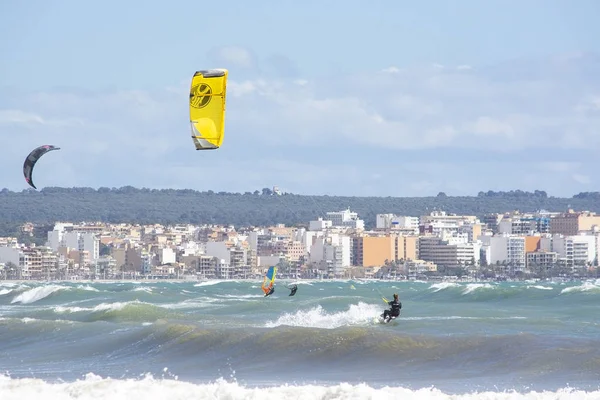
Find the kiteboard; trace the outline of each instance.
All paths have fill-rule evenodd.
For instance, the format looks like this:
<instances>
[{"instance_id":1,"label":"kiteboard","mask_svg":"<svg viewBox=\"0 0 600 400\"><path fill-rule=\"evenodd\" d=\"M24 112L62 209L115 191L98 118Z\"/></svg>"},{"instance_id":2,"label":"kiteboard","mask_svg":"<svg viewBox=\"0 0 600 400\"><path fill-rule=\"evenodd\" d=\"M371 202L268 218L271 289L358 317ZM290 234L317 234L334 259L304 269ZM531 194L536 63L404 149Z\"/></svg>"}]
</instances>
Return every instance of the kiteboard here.
<instances>
[{"instance_id":1,"label":"kiteboard","mask_svg":"<svg viewBox=\"0 0 600 400\"><path fill-rule=\"evenodd\" d=\"M375 323L386 324L387 324L394 321L397 317L390 317L390 318L386 320L380 315L381 316L376 317L374 320Z\"/></svg>"}]
</instances>

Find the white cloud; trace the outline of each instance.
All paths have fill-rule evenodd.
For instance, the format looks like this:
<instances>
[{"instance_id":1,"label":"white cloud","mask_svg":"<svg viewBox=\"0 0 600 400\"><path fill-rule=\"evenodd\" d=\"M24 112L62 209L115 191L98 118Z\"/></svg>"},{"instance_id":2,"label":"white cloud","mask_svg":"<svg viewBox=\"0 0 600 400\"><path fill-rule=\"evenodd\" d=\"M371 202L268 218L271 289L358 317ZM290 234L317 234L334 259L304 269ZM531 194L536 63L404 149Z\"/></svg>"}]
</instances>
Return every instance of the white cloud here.
<instances>
[{"instance_id":1,"label":"white cloud","mask_svg":"<svg viewBox=\"0 0 600 400\"><path fill-rule=\"evenodd\" d=\"M515 132L512 125L509 123L504 121L500 121L486 116L482 116L477 118L475 122L468 124L469 129L476 135L489 136L496 136L494 135L503 136L506 138L510 138L514 136Z\"/></svg>"},{"instance_id":2,"label":"white cloud","mask_svg":"<svg viewBox=\"0 0 600 400\"><path fill-rule=\"evenodd\" d=\"M577 183L584 184L586 185L591 183L591 181L590 177L585 175L579 174L573 174L572 176L573 180L577 182Z\"/></svg>"},{"instance_id":3,"label":"white cloud","mask_svg":"<svg viewBox=\"0 0 600 400\"><path fill-rule=\"evenodd\" d=\"M43 125L47 126L64 127L82 125L82 121L76 118L66 118L62 119L58 118L44 118L39 115L32 112L27 112L22 110L8 109L6 110L0 110L0 124L8 125L42 126Z\"/></svg>"},{"instance_id":4,"label":"white cloud","mask_svg":"<svg viewBox=\"0 0 600 400\"><path fill-rule=\"evenodd\" d=\"M580 103L575 106L575 111L585 116L588 115L600 115L600 95L591 95L581 100Z\"/></svg>"},{"instance_id":5,"label":"white cloud","mask_svg":"<svg viewBox=\"0 0 600 400\"><path fill-rule=\"evenodd\" d=\"M224 46L214 50L216 58L221 62L227 65L231 64L234 66L245 68L252 68L256 66L256 62L255 58L249 50L245 48L237 46Z\"/></svg>"},{"instance_id":6,"label":"white cloud","mask_svg":"<svg viewBox=\"0 0 600 400\"><path fill-rule=\"evenodd\" d=\"M568 162L554 161L552 162L541 162L538 167L541 170L546 172L559 173L571 172L578 169L583 165L579 162Z\"/></svg>"},{"instance_id":7,"label":"white cloud","mask_svg":"<svg viewBox=\"0 0 600 400\"><path fill-rule=\"evenodd\" d=\"M398 67L392 66L382 69L382 72L387 73L393 74L398 73L401 71Z\"/></svg>"},{"instance_id":8,"label":"white cloud","mask_svg":"<svg viewBox=\"0 0 600 400\"><path fill-rule=\"evenodd\" d=\"M427 76L419 82L419 73L396 73L378 77L344 77L345 85L338 90L338 82L314 79L300 91L288 82L276 82L262 81L260 85L250 81L231 84L246 91L233 91L240 98L229 106L239 120L260 121L255 127L258 134L267 137L279 136L277 143L290 141L317 146L324 141L328 142L342 140L365 145L379 145L386 148L409 149L436 147L442 144L450 148L470 148L509 147L513 149L523 149L541 147L600 148L600 137L589 127L582 129L590 121L582 121L569 105L569 99L562 99L560 88L553 89L554 81L544 85L498 85L475 73L456 75L452 73ZM264 115L264 120L248 115L257 113ZM545 105L549 112L542 112Z\"/></svg>"},{"instance_id":9,"label":"white cloud","mask_svg":"<svg viewBox=\"0 0 600 400\"><path fill-rule=\"evenodd\" d=\"M3 184L9 187L23 187L19 170L24 154L41 143L51 142L62 148L60 167L71 186L112 186L185 187L240 191L275 185L312 193L397 194L475 193L480 190L516 189L515 186L574 191L582 185L596 183L587 161L572 162L565 151L587 152L600 150L600 119L581 112L582 106L597 107L599 82L580 83L566 76L548 80L543 72L528 81L497 78L499 73L463 66L439 69L429 67L418 69L390 67L382 71L365 72L351 76L275 79L259 75L254 79L236 79L231 74L228 89L226 135L223 147L215 152L198 152L193 149L189 130L187 101L188 81L184 79L163 90L152 91L78 92L71 91L18 94L0 100L6 107L0 110L0 145L16 149L0 161L3 171L13 171ZM242 48L219 49L219 54L242 66L253 66L255 62L251 54ZM478 152L494 155L481 164L471 158ZM50 174L60 172L49 159L45 166ZM492 175L500 178L492 188ZM398 181L402 176L402 185L385 183ZM521 158L509 158L520 151Z\"/></svg>"}]
</instances>

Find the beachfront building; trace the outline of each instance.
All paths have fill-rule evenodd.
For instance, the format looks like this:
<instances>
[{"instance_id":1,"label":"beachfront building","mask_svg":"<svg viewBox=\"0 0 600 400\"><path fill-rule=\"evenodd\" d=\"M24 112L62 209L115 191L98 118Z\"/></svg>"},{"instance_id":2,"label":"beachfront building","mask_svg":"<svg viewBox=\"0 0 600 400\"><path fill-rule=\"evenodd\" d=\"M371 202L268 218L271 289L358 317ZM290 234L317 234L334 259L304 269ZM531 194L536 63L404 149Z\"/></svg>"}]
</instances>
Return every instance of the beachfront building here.
<instances>
[{"instance_id":1,"label":"beachfront building","mask_svg":"<svg viewBox=\"0 0 600 400\"><path fill-rule=\"evenodd\" d=\"M480 254L481 242L469 242L467 234L455 232L451 233L445 232L440 237L431 235L419 237L419 259L431 262L438 266L450 267L478 265L480 260Z\"/></svg>"},{"instance_id":2,"label":"beachfront building","mask_svg":"<svg viewBox=\"0 0 600 400\"><path fill-rule=\"evenodd\" d=\"M448 214L444 211L436 210L427 215L420 217L419 228L419 233L423 235L427 234L441 237L443 232L450 233L458 231L459 227L466 224L473 224L480 223L476 216L467 216L452 214Z\"/></svg>"},{"instance_id":3,"label":"beachfront building","mask_svg":"<svg viewBox=\"0 0 600 400\"><path fill-rule=\"evenodd\" d=\"M360 230L364 229L364 221L358 217L357 212L351 212L349 208L346 210L335 212L326 212L326 219L331 221L332 227L339 227L350 228L356 230Z\"/></svg>"},{"instance_id":4,"label":"beachfront building","mask_svg":"<svg viewBox=\"0 0 600 400\"><path fill-rule=\"evenodd\" d=\"M327 270L328 274L339 277L344 275L346 269L351 266L351 238L343 234L331 233L326 235L317 237L311 247L309 258L310 262L320 265Z\"/></svg>"},{"instance_id":5,"label":"beachfront building","mask_svg":"<svg viewBox=\"0 0 600 400\"><path fill-rule=\"evenodd\" d=\"M485 258L485 263L489 265L504 265L507 271L512 273L525 271L526 263L526 241L524 236L514 236L506 234L499 234L494 236L484 236L481 238L482 242L482 253Z\"/></svg>"},{"instance_id":6,"label":"beachfront building","mask_svg":"<svg viewBox=\"0 0 600 400\"><path fill-rule=\"evenodd\" d=\"M556 234L541 238L540 243L540 250L550 252L555 252L557 255L557 261L562 265L569 268L584 267L590 265L598 265L598 235L577 235L567 236Z\"/></svg>"},{"instance_id":7,"label":"beachfront building","mask_svg":"<svg viewBox=\"0 0 600 400\"><path fill-rule=\"evenodd\" d=\"M531 235L551 232L550 231L550 225L551 217L532 214L522 214L515 212L504 216L498 223L497 230L498 234Z\"/></svg>"},{"instance_id":8,"label":"beachfront building","mask_svg":"<svg viewBox=\"0 0 600 400\"><path fill-rule=\"evenodd\" d=\"M418 234L419 230L419 218L410 216L400 216L393 214L387 213L389 214L376 214L376 230L389 230L400 231L404 232L408 234Z\"/></svg>"},{"instance_id":9,"label":"beachfront building","mask_svg":"<svg viewBox=\"0 0 600 400\"><path fill-rule=\"evenodd\" d=\"M568 212L558 215L551 219L550 228L550 233L555 234L561 234L567 236L577 235L583 231L592 231L596 227L600 227L600 215L588 211L576 212L570 208Z\"/></svg>"},{"instance_id":10,"label":"beachfront building","mask_svg":"<svg viewBox=\"0 0 600 400\"><path fill-rule=\"evenodd\" d=\"M99 257L100 240L99 235L104 228L99 226L77 226L67 223L57 223L52 231L48 231L46 245L56 252L60 247L64 247L81 251L88 251L91 262L95 262Z\"/></svg>"}]
</instances>

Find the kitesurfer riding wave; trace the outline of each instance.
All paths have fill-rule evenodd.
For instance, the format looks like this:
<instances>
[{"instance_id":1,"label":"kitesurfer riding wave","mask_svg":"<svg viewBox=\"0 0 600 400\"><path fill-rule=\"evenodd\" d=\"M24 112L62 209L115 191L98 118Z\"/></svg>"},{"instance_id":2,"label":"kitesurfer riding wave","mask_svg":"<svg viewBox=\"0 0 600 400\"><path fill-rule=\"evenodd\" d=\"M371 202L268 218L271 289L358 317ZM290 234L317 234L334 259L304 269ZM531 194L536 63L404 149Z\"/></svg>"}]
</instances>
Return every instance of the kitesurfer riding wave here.
<instances>
[{"instance_id":1,"label":"kitesurfer riding wave","mask_svg":"<svg viewBox=\"0 0 600 400\"><path fill-rule=\"evenodd\" d=\"M384 310L383 314L381 315L384 320L385 324L386 323L393 318L399 317L402 306L397 293L393 293L393 300L388 302L390 309Z\"/></svg>"}]
</instances>

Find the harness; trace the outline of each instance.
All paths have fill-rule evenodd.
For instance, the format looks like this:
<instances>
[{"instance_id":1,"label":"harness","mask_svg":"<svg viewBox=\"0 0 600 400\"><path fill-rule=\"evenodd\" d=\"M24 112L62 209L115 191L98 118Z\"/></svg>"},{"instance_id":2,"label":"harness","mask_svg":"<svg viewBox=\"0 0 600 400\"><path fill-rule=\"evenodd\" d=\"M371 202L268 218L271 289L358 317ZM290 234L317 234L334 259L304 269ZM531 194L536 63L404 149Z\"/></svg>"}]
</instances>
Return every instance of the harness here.
<instances>
[{"instance_id":1,"label":"harness","mask_svg":"<svg viewBox=\"0 0 600 400\"><path fill-rule=\"evenodd\" d=\"M399 301L393 301L391 304L391 313L393 316L397 316L400 314L401 304Z\"/></svg>"}]
</instances>

